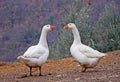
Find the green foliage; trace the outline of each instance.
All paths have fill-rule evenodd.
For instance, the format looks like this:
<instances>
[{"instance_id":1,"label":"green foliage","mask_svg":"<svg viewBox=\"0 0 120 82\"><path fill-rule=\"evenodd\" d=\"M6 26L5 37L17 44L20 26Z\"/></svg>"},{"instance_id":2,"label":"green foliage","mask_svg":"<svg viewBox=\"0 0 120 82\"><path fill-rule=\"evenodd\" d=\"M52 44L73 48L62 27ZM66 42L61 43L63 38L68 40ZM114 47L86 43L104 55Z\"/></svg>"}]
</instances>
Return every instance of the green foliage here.
<instances>
[{"instance_id":1,"label":"green foliage","mask_svg":"<svg viewBox=\"0 0 120 82\"><path fill-rule=\"evenodd\" d=\"M40 37L40 35L37 31L30 27L25 27L28 29L26 29L24 34L23 35L23 40L24 42L29 44L30 43L34 40L32 39L39 39Z\"/></svg>"},{"instance_id":2,"label":"green foliage","mask_svg":"<svg viewBox=\"0 0 120 82\"><path fill-rule=\"evenodd\" d=\"M6 47L10 50L15 49L16 48L16 44L15 43L11 43Z\"/></svg>"},{"instance_id":3,"label":"green foliage","mask_svg":"<svg viewBox=\"0 0 120 82\"><path fill-rule=\"evenodd\" d=\"M54 18L54 16L50 16L48 20L49 23L52 24L53 24Z\"/></svg>"},{"instance_id":4,"label":"green foliage","mask_svg":"<svg viewBox=\"0 0 120 82\"><path fill-rule=\"evenodd\" d=\"M94 32L99 34L96 35L100 38L97 38L99 39L98 42L95 43L96 48L99 50L106 52L106 51L119 50L120 48L120 18L118 8L113 1L112 2L106 5L104 11L103 9L103 14L102 12L99 19L96 23L95 21L95 25ZM95 39L93 40L97 39L95 37L96 37L95 35L91 36Z\"/></svg>"},{"instance_id":5,"label":"green foliage","mask_svg":"<svg viewBox=\"0 0 120 82\"><path fill-rule=\"evenodd\" d=\"M67 15L64 16L63 20L65 23L65 24L61 24L61 27L65 26L64 25L70 22L77 23L75 24L80 25L82 22L82 25L80 26L78 26L78 30L81 31L82 34L83 32L86 33L85 36L83 35L81 36L84 36L84 38L89 37L89 34L87 34L90 28L90 27L88 24L89 24L90 20L88 16L88 12L87 11L88 7L84 7L79 0L76 0L76 1L73 5L71 9L71 10L68 11ZM61 29L59 38L58 39L55 45L56 47L54 48L57 52L58 50L57 54L59 58L61 58L71 56L70 51L70 47L72 44L73 40L73 36L71 32L69 31L71 30L63 29L65 28ZM83 20L80 19L85 19L85 16L87 21ZM56 54L56 52L54 52L52 53ZM89 28L89 29L86 30L86 28ZM85 42L87 43L88 42L84 41Z\"/></svg>"},{"instance_id":6,"label":"green foliage","mask_svg":"<svg viewBox=\"0 0 120 82\"><path fill-rule=\"evenodd\" d=\"M3 41L7 41L11 38L9 38L9 34L5 33L4 35L3 33Z\"/></svg>"},{"instance_id":7,"label":"green foliage","mask_svg":"<svg viewBox=\"0 0 120 82\"><path fill-rule=\"evenodd\" d=\"M48 58L57 59L61 59L62 58L71 56L69 51L70 49L69 50L71 43L72 45L72 41L73 37L71 37L72 35L73 34L69 33L69 31L65 29L61 29L61 33L60 31L61 35L60 36L57 40L50 48L50 57Z\"/></svg>"},{"instance_id":8,"label":"green foliage","mask_svg":"<svg viewBox=\"0 0 120 82\"><path fill-rule=\"evenodd\" d=\"M120 19L118 7L115 4L113 0L111 3L107 4L106 5L103 11L100 15L99 19L96 21L91 21L89 14L89 10L88 6L85 6L79 2L81 2L81 0L76 0L74 4L73 3L73 8L67 13L68 15L63 18L65 23L67 23L72 22L76 24L79 31L81 37L82 43L92 47L93 48L98 50L104 52L115 50L119 50L120 48ZM70 54L70 47L72 43L73 39L73 36L70 31L69 31L65 29L61 29L59 39L57 41L55 45L56 47L54 49L60 52L57 52L59 58L64 57L72 56ZM51 52L55 54L57 53L55 52ZM60 25L63 27L63 24ZM79 4L81 5L78 5Z\"/></svg>"}]
</instances>

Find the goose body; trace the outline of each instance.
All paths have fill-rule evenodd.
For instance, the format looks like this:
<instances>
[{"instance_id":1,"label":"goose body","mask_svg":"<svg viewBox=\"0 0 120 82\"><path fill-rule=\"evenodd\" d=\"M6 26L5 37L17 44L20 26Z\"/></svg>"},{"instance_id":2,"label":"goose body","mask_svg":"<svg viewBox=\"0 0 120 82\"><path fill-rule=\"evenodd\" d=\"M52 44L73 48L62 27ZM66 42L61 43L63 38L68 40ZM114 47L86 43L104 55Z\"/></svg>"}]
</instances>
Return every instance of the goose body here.
<instances>
[{"instance_id":1,"label":"goose body","mask_svg":"<svg viewBox=\"0 0 120 82\"><path fill-rule=\"evenodd\" d=\"M65 28L69 29L67 28L71 29L72 33L73 33L74 39L73 43L70 48L71 55L79 62L82 67L82 71L85 72L87 68L91 68L96 66L101 58L105 56L106 54L100 52L88 46L81 43L81 41L80 37L79 32L75 24L74 23L70 23L66 25Z\"/></svg>"},{"instance_id":2,"label":"goose body","mask_svg":"<svg viewBox=\"0 0 120 82\"><path fill-rule=\"evenodd\" d=\"M27 66L30 68L30 75L32 75L31 71L33 67L39 67L40 73L39 75L41 75L41 66L46 62L49 55L49 50L46 38L47 34L50 30L54 29L54 26L52 25L45 25L42 29L42 30L40 38L39 43L36 45L29 47L23 55L17 57L18 60L22 62Z\"/></svg>"},{"instance_id":3,"label":"goose body","mask_svg":"<svg viewBox=\"0 0 120 82\"><path fill-rule=\"evenodd\" d=\"M25 52L23 56L20 56L17 58L21 60L19 61L21 61L27 65L27 66L34 67L40 66L45 63L45 62L47 59L49 55L49 49L41 45L34 45L36 46L32 46L28 48L26 52Z\"/></svg>"}]
</instances>

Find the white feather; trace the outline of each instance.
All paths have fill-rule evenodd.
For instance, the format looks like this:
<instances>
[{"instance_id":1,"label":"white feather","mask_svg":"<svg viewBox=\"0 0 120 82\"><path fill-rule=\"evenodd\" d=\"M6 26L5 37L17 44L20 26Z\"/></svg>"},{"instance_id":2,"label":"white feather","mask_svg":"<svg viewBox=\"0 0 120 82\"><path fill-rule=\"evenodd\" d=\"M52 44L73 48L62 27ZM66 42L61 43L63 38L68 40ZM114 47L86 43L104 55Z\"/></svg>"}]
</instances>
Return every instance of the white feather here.
<instances>
[{"instance_id":1,"label":"white feather","mask_svg":"<svg viewBox=\"0 0 120 82\"><path fill-rule=\"evenodd\" d=\"M73 33L74 39L73 44L71 46L70 50L71 54L76 60L80 62L80 64L84 66L84 65L88 67L92 67L96 66L100 59L106 55L106 54L100 52L88 46L81 43L81 39L79 33L79 32L75 24L74 23L70 23L66 25L65 28L67 28L71 29L72 33Z\"/></svg>"},{"instance_id":2,"label":"white feather","mask_svg":"<svg viewBox=\"0 0 120 82\"><path fill-rule=\"evenodd\" d=\"M47 32L49 32L51 30L50 25L45 25L42 30L40 39L38 44L33 46L29 47L26 51L22 56L18 56L17 59L24 63L28 66L31 67L35 67L40 66L46 62L49 55L49 50L46 39Z\"/></svg>"}]
</instances>

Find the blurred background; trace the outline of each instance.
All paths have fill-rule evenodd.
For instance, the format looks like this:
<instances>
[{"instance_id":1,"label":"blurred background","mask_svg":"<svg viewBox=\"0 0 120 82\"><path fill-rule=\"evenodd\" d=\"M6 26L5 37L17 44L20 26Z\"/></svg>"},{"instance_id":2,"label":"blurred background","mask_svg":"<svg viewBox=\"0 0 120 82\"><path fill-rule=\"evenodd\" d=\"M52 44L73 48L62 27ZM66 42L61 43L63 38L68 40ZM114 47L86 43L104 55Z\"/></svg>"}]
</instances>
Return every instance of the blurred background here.
<instances>
[{"instance_id":1,"label":"blurred background","mask_svg":"<svg viewBox=\"0 0 120 82\"><path fill-rule=\"evenodd\" d=\"M17 61L17 56L22 55L23 55L27 48L38 43L41 31L43 25L48 24L52 24L56 26L56 29L52 31L47 35L48 43L50 51L49 59L59 59L71 56L69 50L73 40L73 36L70 31L67 30L63 28L63 26L70 22L72 22L76 24L78 29L79 30L82 42L83 43L89 46L102 52L107 52L116 50L120 50L120 1L118 0L0 0L0 61L9 61L13 62Z\"/></svg>"}]
</instances>

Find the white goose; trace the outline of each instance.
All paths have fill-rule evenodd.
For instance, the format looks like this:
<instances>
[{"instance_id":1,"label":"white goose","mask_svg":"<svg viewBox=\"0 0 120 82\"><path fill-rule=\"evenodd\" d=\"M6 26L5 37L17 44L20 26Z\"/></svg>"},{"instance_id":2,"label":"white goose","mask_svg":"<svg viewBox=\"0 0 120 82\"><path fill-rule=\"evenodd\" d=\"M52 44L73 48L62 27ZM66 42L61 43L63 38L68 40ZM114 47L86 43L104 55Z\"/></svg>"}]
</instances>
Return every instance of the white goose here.
<instances>
[{"instance_id":1,"label":"white goose","mask_svg":"<svg viewBox=\"0 0 120 82\"><path fill-rule=\"evenodd\" d=\"M78 61L79 61L80 64L82 68L82 72L85 72L87 68L91 68L96 66L101 58L105 56L107 54L105 54L93 49L92 48L81 43L81 41L80 37L79 32L75 24L74 23L70 23L68 24L63 28L70 29L71 29L72 33L73 33L74 39L73 43L70 49L71 55Z\"/></svg>"},{"instance_id":2,"label":"white goose","mask_svg":"<svg viewBox=\"0 0 120 82\"><path fill-rule=\"evenodd\" d=\"M30 72L30 76L32 76L32 72L31 71L32 71L32 67L39 67L40 74L39 75L39 76L43 75L41 73L41 69L42 63L43 65L46 61L49 55L49 50L46 38L48 32L56 27L52 25L45 25L45 27L44 25L41 33L41 36L38 44L33 46L29 47L25 53L23 54L25 55L19 56L18 55L17 59L24 63L24 64L30 68Z\"/></svg>"}]
</instances>

